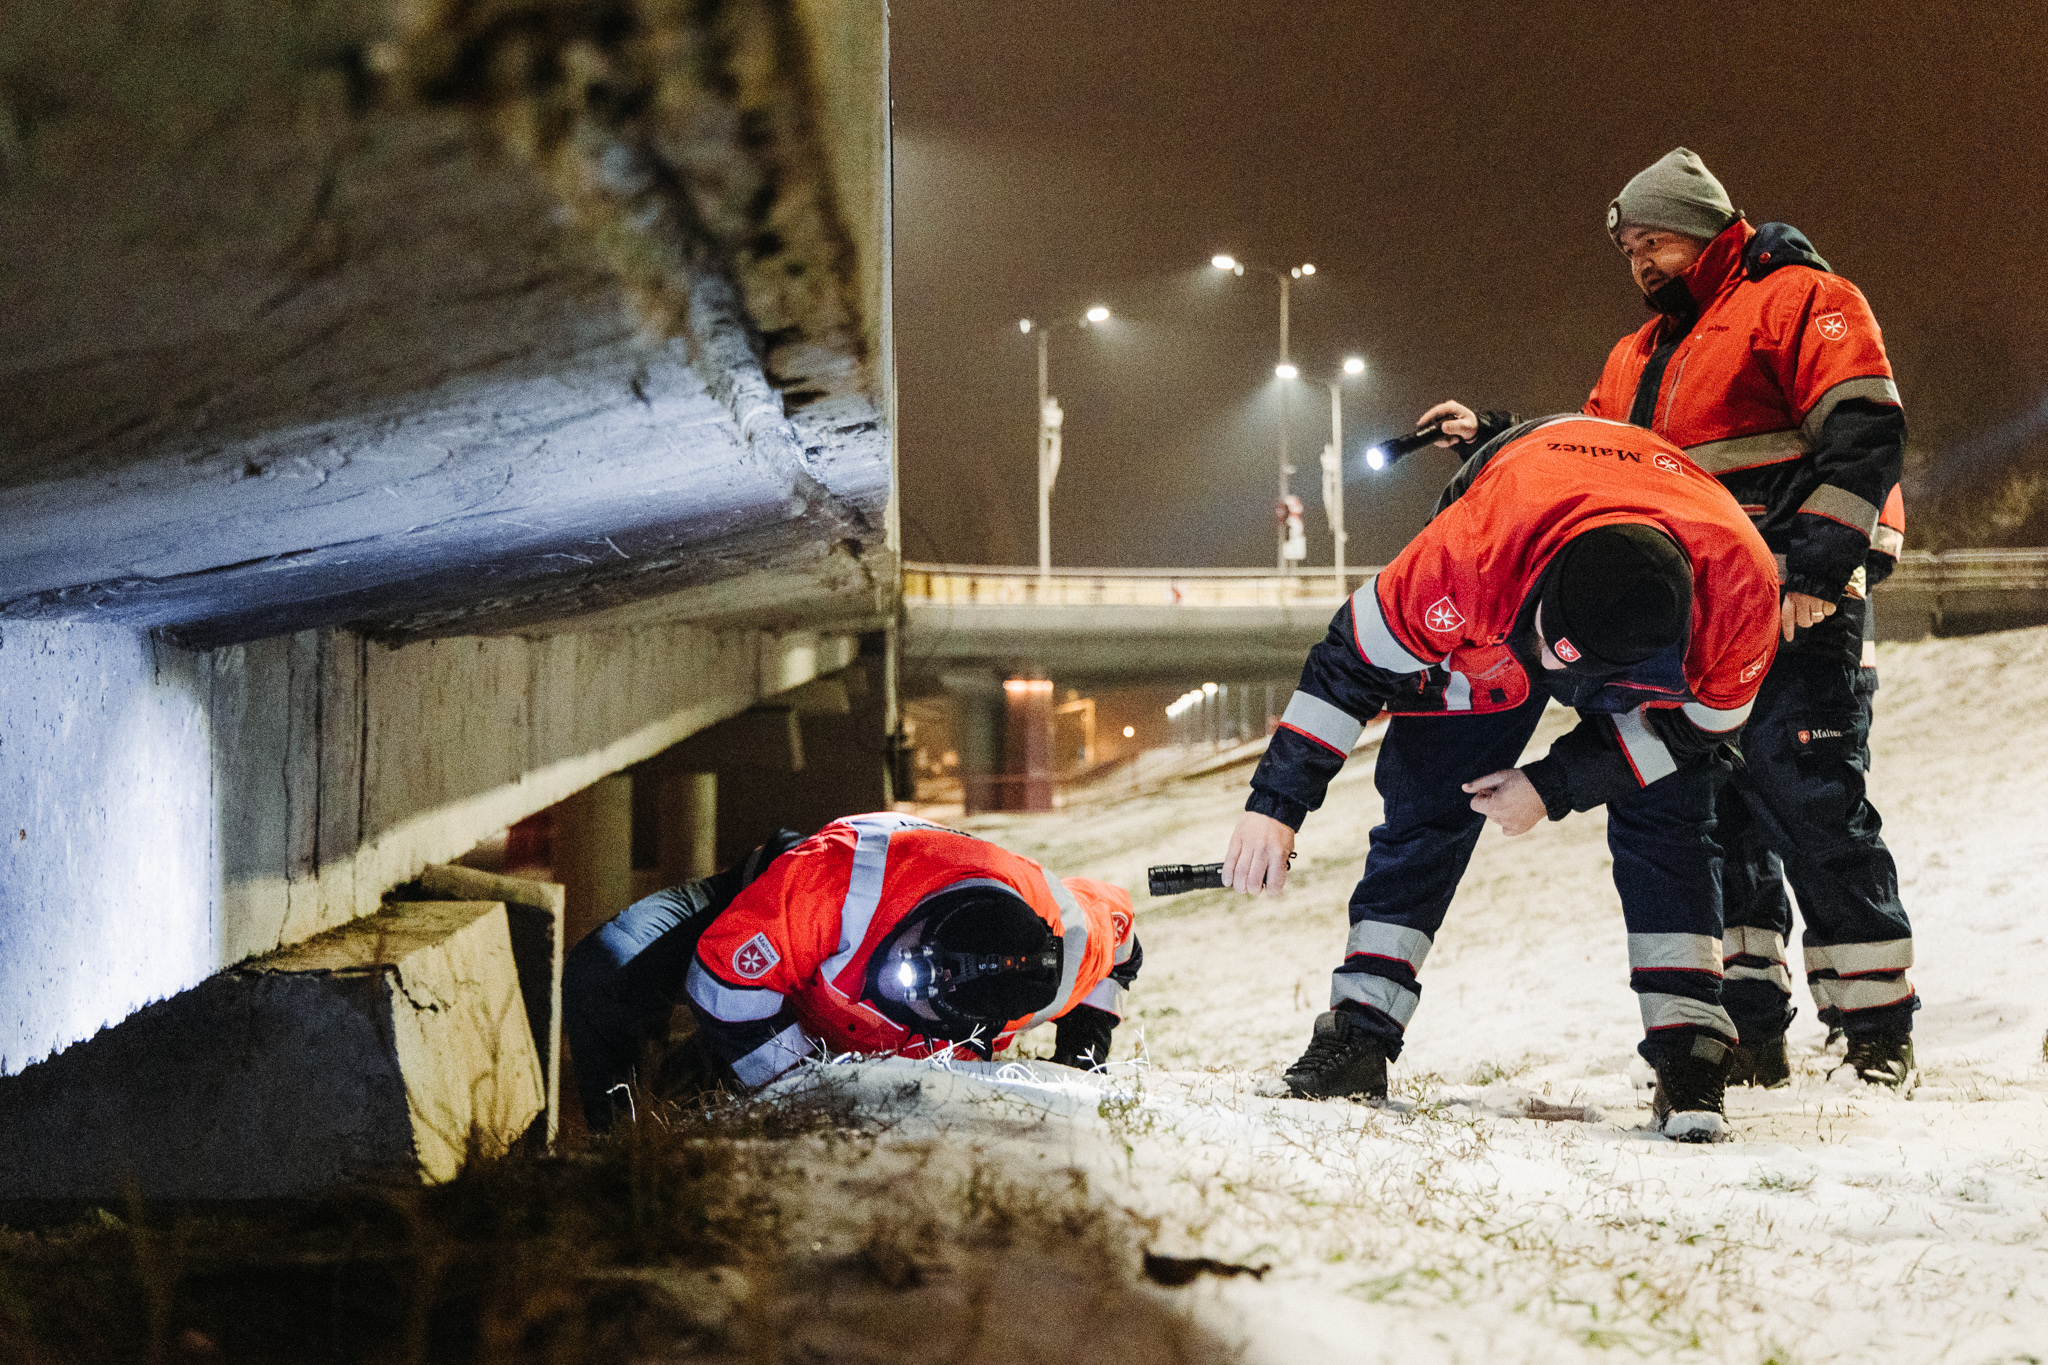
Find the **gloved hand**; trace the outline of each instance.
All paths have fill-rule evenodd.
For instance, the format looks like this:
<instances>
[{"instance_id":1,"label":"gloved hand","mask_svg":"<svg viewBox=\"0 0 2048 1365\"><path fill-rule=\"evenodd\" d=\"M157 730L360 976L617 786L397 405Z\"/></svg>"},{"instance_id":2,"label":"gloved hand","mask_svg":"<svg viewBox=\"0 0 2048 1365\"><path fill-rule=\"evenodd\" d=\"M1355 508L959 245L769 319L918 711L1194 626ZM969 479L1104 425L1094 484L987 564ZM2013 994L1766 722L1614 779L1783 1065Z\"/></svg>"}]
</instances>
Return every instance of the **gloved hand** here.
<instances>
[{"instance_id":1,"label":"gloved hand","mask_svg":"<svg viewBox=\"0 0 2048 1365\"><path fill-rule=\"evenodd\" d=\"M1082 1003L1056 1019L1055 1051L1051 1060L1057 1064L1084 1070L1095 1070L1108 1061L1113 1031L1119 1021L1115 1015Z\"/></svg>"}]
</instances>

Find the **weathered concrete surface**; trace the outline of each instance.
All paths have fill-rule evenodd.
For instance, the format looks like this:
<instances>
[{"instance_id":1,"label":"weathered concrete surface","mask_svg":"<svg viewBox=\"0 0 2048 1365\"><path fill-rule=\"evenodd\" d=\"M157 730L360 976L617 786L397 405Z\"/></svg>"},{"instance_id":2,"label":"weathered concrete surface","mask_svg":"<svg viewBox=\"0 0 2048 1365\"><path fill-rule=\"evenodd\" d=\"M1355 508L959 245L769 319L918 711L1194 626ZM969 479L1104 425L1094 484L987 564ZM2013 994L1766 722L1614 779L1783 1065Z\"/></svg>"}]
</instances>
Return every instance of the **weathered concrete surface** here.
<instances>
[{"instance_id":1,"label":"weathered concrete surface","mask_svg":"<svg viewBox=\"0 0 2048 1365\"><path fill-rule=\"evenodd\" d=\"M894 589L886 402L886 114L880 0L434 4L35 0L0 13L0 509L0 615L24 619L89 611L205 646L348 622L388 638L532 628L598 610L639 607L631 623L742 614L755 626L886 617Z\"/></svg>"},{"instance_id":2,"label":"weathered concrete surface","mask_svg":"<svg viewBox=\"0 0 2048 1365\"><path fill-rule=\"evenodd\" d=\"M544 1110L542 1070L533 1046L502 904L428 901L401 906L247 965L145 1010L41 1067L0 1081L0 1197L25 1199L234 1198L295 1196L363 1180L447 1180L459 1171L469 1152L500 1153Z\"/></svg>"},{"instance_id":3,"label":"weathered concrete surface","mask_svg":"<svg viewBox=\"0 0 2048 1365\"><path fill-rule=\"evenodd\" d=\"M570 635L444 639L392 648L345 631L310 632L207 651L188 651L118 627L67 622L0 622L0 949L0 1074L16 1072L152 1001L196 985L212 972L375 911L384 891L472 848L482 838L757 702L848 664L859 649L856 637L665 626Z\"/></svg>"},{"instance_id":4,"label":"weathered concrete surface","mask_svg":"<svg viewBox=\"0 0 2048 1365\"><path fill-rule=\"evenodd\" d=\"M382 893L505 826L854 657L857 638L892 619L897 591L889 404L886 40L882 0L23 0L0 11L0 820L0 1076L29 1066L221 970L375 911Z\"/></svg>"},{"instance_id":5,"label":"weathered concrete surface","mask_svg":"<svg viewBox=\"0 0 2048 1365\"><path fill-rule=\"evenodd\" d=\"M505 906L512 950L531 1035L543 1068L546 1102L539 1124L541 1140L551 1148L558 1134L561 1079L561 1023L566 891L560 884L489 873L462 866L436 864L424 869L419 880L429 894L453 900L499 901Z\"/></svg>"}]
</instances>

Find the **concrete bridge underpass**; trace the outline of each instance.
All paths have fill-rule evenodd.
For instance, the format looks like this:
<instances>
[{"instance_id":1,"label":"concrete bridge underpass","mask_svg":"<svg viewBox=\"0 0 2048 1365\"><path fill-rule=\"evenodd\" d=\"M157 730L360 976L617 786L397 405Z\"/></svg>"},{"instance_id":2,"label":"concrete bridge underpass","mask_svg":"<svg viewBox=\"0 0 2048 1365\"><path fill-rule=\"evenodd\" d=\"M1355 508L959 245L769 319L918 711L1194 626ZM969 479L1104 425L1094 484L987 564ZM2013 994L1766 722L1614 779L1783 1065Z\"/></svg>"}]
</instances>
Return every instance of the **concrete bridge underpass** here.
<instances>
[{"instance_id":1,"label":"concrete bridge underpass","mask_svg":"<svg viewBox=\"0 0 2048 1365\"><path fill-rule=\"evenodd\" d=\"M1340 583L1329 568L1284 577L1262 569L1057 569L1042 577L1036 569L908 563L904 567L902 668L906 696L944 694L950 699L967 809L1048 809L1054 782L1048 741L1056 687L1084 689L1149 685L1184 689L1216 680L1248 691L1265 724L1282 707L1308 648L1323 636L1339 603L1377 569L1354 570ZM2048 620L2048 549L1911 551L1874 597L1881 641L2000 629ZM1253 704L1242 690L1232 716Z\"/></svg>"}]
</instances>

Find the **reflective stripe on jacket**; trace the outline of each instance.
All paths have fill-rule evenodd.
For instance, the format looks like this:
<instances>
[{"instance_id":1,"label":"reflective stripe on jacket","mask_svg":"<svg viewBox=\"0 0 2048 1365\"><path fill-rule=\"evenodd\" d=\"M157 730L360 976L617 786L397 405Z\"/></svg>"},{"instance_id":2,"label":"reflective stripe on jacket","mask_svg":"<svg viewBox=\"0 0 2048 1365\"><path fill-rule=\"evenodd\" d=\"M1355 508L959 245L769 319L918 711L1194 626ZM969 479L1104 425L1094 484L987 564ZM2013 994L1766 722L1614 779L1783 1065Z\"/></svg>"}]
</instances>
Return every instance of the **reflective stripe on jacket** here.
<instances>
[{"instance_id":1,"label":"reflective stripe on jacket","mask_svg":"<svg viewBox=\"0 0 2048 1365\"><path fill-rule=\"evenodd\" d=\"M1112 976L1136 951L1131 900L1122 889L1087 878L1056 879L1036 862L974 837L896 813L875 813L836 821L781 855L721 913L700 939L687 981L687 996L714 1055L731 1065L743 1084L759 1086L807 1055L814 1039L829 1050L922 1056L954 1049L954 1044L913 1034L867 1002L869 961L894 928L926 897L964 880L996 881L1020 895L1063 941L1063 977L1053 1003L1035 1015L1009 1022L982 1051L1001 1050L1019 1030L1053 1019L1082 1002L1120 1014L1121 986Z\"/></svg>"}]
</instances>

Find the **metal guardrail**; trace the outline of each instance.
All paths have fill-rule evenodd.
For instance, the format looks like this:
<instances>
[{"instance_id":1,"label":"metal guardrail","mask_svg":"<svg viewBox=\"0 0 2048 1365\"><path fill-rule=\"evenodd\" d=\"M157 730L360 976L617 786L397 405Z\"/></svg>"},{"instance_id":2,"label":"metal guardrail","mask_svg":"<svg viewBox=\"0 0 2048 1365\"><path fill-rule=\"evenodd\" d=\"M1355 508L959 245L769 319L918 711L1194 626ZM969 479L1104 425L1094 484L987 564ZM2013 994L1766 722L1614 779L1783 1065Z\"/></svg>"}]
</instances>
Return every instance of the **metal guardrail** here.
<instances>
[{"instance_id":1,"label":"metal guardrail","mask_svg":"<svg viewBox=\"0 0 2048 1365\"><path fill-rule=\"evenodd\" d=\"M2048 548L1958 550L1941 552L1907 551L1881 590L1910 591L1938 594L1972 591L2027 591L2048 590Z\"/></svg>"},{"instance_id":2,"label":"metal guardrail","mask_svg":"<svg viewBox=\"0 0 2048 1365\"><path fill-rule=\"evenodd\" d=\"M903 566L904 599L950 606L1029 606L1285 607L1337 602L1339 597L1333 571L1308 570L1290 577L1259 569L1140 569L1062 568L1042 579L1035 568L907 563ZM1939 595L1965 592L2048 591L2048 548L1906 552L1881 590ZM1377 569L1371 566L1346 572L1346 592L1353 590Z\"/></svg>"},{"instance_id":3,"label":"metal guardrail","mask_svg":"<svg viewBox=\"0 0 2048 1365\"><path fill-rule=\"evenodd\" d=\"M905 600L949 606L1035 606L1280 607L1335 603L1377 570L1373 567L1347 571L1345 592L1340 593L1332 569L1289 576L1253 569L1057 569L1042 580L1036 568L1022 568L906 563L903 567L903 593Z\"/></svg>"}]
</instances>

